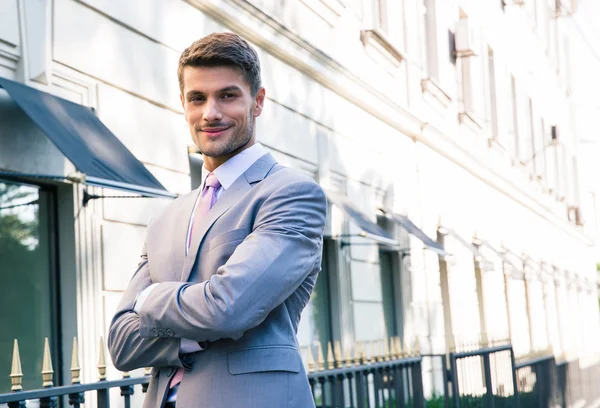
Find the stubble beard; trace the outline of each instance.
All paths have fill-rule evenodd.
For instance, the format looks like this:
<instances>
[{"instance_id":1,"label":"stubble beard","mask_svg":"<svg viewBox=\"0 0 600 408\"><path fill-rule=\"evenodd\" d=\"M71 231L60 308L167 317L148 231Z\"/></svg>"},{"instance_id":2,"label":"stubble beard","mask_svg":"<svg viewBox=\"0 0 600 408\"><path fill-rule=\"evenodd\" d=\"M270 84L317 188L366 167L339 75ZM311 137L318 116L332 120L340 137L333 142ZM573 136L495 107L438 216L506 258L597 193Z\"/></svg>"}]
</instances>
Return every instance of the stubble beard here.
<instances>
[{"instance_id":1,"label":"stubble beard","mask_svg":"<svg viewBox=\"0 0 600 408\"><path fill-rule=\"evenodd\" d=\"M221 146L212 146L208 148L203 148L202 146L198 146L202 154L208 157L218 157L227 155L232 153L244 146L250 141L253 135L253 120L254 118L251 111L249 113L248 126L239 130L229 139L225 145Z\"/></svg>"}]
</instances>

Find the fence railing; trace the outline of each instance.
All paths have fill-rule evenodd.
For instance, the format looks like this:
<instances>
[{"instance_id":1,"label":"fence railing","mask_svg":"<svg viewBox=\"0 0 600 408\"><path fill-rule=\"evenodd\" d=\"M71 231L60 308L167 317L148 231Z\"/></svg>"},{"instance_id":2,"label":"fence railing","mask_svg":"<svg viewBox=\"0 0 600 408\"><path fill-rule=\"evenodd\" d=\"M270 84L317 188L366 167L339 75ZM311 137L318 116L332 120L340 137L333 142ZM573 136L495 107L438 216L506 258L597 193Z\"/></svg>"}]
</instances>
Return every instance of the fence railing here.
<instances>
[{"instance_id":1,"label":"fence railing","mask_svg":"<svg viewBox=\"0 0 600 408\"><path fill-rule=\"evenodd\" d=\"M308 350L308 377L316 406L320 408L355 407L359 408L370 407L425 407L423 392L421 358L417 342L414 348L402 348L399 338L394 337L389 340L368 343L360 342L354 346L354 356L347 350L346 357L342 358L341 348L338 341L334 342L334 348L329 342L325 361L321 345L317 344L317 362L313 359L312 346Z\"/></svg>"},{"instance_id":2,"label":"fence railing","mask_svg":"<svg viewBox=\"0 0 600 408\"><path fill-rule=\"evenodd\" d=\"M123 378L118 380L106 380L106 366L105 349L103 339L100 337L100 345L98 367L98 382L85 384L80 384L80 375L81 369L79 363L77 339L73 341L71 368L72 384L65 386L54 386L53 381L54 374L48 340L46 337L44 350L42 371L43 385L42 389L27 391L22 391L22 373L18 343L16 339L14 343L12 367L10 376L12 384L11 393L5 394L0 394L0 404L7 404L9 408L26 408L27 401L38 400L40 408L54 408L59 406L59 398L66 398L69 405L79 408L85 401L85 392L96 391L97 408L110 408L109 390L119 388L124 408L131 408L131 398L135 391L134 386L141 385L142 392L146 392L148 387L150 371L146 368L144 377L131 378L127 372L123 372Z\"/></svg>"},{"instance_id":3,"label":"fence railing","mask_svg":"<svg viewBox=\"0 0 600 408\"><path fill-rule=\"evenodd\" d=\"M582 367L579 361L557 363L551 354L516 363L511 344L436 355L421 355L418 347L401 349L399 338L371 344L370 351L365 343L356 343L353 357L349 351L342 359L340 344L336 341L334 347L329 343L325 359L322 347L318 345L316 362L308 348L308 378L317 408L389 408L393 407L436 408L484 407L489 408L518 408L587 406L600 400L600 362ZM24 408L31 401L37 401L40 408L51 408L68 405L79 408L92 394L98 408L110 408L110 390L120 390L121 406L130 408L137 385L146 393L151 373L147 368L142 377L130 378L129 373L123 373L123 379L106 380L105 346L101 338L98 366L98 382L81 384L77 342L74 338L71 367L72 385L54 386L50 349L46 338L42 369L43 389L23 391L20 358L17 340L14 345L12 370L10 376L12 384L11 393L0 394L0 406L6 405L10 408ZM112 393L113 404L118 396ZM424 377L428 383L424 388Z\"/></svg>"},{"instance_id":4,"label":"fence railing","mask_svg":"<svg viewBox=\"0 0 600 408\"><path fill-rule=\"evenodd\" d=\"M455 352L449 353L450 367L449 379L452 389L452 407L456 408L467 407L511 408L520 406L519 397L516 384L516 374L514 370L514 354L511 344L492 347L486 347L468 351Z\"/></svg>"},{"instance_id":5,"label":"fence railing","mask_svg":"<svg viewBox=\"0 0 600 408\"><path fill-rule=\"evenodd\" d=\"M537 407L544 408L557 406L561 407L565 406L564 392L559 385L557 366L553 355L548 355L515 364L515 369L517 376L517 384L522 407L529 407L533 408Z\"/></svg>"}]
</instances>

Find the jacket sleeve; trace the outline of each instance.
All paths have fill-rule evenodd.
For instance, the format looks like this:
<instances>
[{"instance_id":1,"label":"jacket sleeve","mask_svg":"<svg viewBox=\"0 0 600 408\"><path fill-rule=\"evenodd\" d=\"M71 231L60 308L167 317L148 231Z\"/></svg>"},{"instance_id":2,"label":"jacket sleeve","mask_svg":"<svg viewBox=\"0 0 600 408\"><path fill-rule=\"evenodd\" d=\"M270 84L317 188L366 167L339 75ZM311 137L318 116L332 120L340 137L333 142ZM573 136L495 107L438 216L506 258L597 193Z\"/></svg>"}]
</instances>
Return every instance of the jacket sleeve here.
<instances>
[{"instance_id":1,"label":"jacket sleeve","mask_svg":"<svg viewBox=\"0 0 600 408\"><path fill-rule=\"evenodd\" d=\"M194 284L177 282L164 282L155 287L150 298L146 300L140 311L140 334L143 338L156 336L157 329L172 330L176 336L202 341L213 341L223 338L239 339L244 332L260 324L272 310L281 304L295 291L311 272L320 268L322 237L326 215L326 200L322 189L314 182L308 180L293 182L281 187L272 193L261 205L256 214L253 231L237 248L226 263L218 268L216 272L209 280Z\"/></svg>"},{"instance_id":2,"label":"jacket sleeve","mask_svg":"<svg viewBox=\"0 0 600 408\"><path fill-rule=\"evenodd\" d=\"M110 325L107 344L114 366L121 371L128 371L143 367L184 366L179 356L180 339L175 337L155 338L150 339L141 337L139 332L140 324L140 318L133 310L137 295L148 286L152 284L146 251L144 246L142 260L132 278L118 306L117 311Z\"/></svg>"}]
</instances>

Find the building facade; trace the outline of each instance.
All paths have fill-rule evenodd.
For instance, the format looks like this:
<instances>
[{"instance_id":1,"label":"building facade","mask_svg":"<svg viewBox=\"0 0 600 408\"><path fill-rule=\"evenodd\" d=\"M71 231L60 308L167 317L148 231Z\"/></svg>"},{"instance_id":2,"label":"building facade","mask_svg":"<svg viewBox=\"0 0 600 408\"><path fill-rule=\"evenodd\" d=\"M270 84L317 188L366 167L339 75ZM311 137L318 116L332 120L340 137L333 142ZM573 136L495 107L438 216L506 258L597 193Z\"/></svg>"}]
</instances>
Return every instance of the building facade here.
<instances>
[{"instance_id":1,"label":"building facade","mask_svg":"<svg viewBox=\"0 0 600 408\"><path fill-rule=\"evenodd\" d=\"M579 141L599 120L572 100L584 92L596 71L581 71L576 56L587 52L573 16L577 11L577 1L531 0L154 0L119 2L108 0L0 0L0 76L94 109L95 114L170 192L184 193L198 185L199 157L193 150L179 100L176 72L179 53L195 40L214 31L237 31L259 51L267 102L257 125L257 138L282 163L313 177L328 191L330 202L322 271L300 326L299 341L304 357L336 341L352 352L359 341L376 346L385 339L400 337L405 348L418 348L425 353L440 353L509 340L519 358L550 352L558 358L593 363L600 353L596 264L596 195L582 180ZM0 366L8 375L13 338L19 337L26 388L40 387L43 338L50 337L59 382L68 382L72 337L79 338L84 380L95 380L99 337L105 336L115 307L137 265L148 221L169 199L135 198L135 194L42 177L46 175L71 176L77 169L5 91L0 93L0 212L1 294L15 307L2 312L3 326L13 330L0 333ZM82 205L85 194L131 196L93 199ZM434 381L425 381L425 388L434 393Z\"/></svg>"}]
</instances>

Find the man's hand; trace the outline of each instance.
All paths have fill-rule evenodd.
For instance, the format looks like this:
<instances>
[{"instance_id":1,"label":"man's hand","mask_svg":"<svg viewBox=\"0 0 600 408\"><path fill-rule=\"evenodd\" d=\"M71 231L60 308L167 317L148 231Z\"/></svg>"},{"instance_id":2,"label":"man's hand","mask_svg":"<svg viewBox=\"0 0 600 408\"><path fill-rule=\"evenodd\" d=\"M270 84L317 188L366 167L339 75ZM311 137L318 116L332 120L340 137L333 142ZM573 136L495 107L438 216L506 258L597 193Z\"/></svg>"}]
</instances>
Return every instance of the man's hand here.
<instances>
[{"instance_id":1,"label":"man's hand","mask_svg":"<svg viewBox=\"0 0 600 408\"><path fill-rule=\"evenodd\" d=\"M175 337L168 337L148 339L142 339L139 332L140 322L139 315L133 310L139 294L153 285L150 275L147 255L144 247L142 260L132 278L119 304L115 315L110 325L107 344L113 363L118 370L127 371L143 367L155 367L169 366L184 367L183 363L179 356L180 339Z\"/></svg>"}]
</instances>

